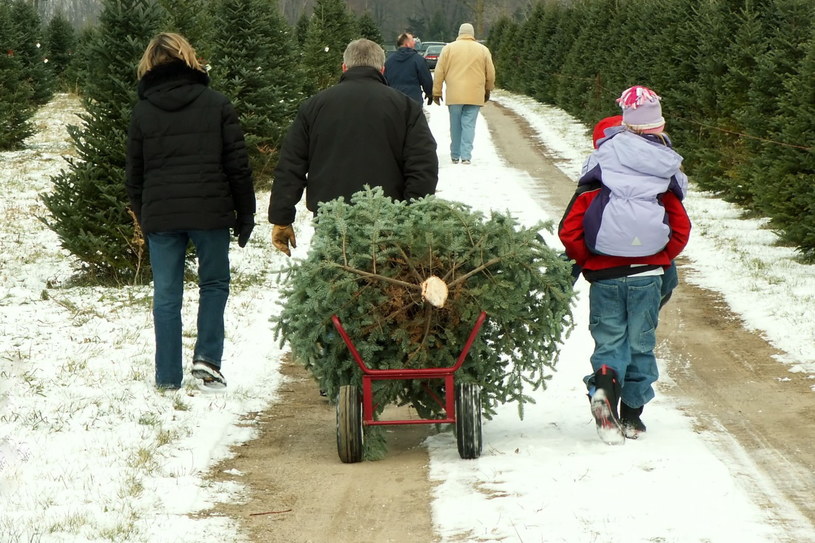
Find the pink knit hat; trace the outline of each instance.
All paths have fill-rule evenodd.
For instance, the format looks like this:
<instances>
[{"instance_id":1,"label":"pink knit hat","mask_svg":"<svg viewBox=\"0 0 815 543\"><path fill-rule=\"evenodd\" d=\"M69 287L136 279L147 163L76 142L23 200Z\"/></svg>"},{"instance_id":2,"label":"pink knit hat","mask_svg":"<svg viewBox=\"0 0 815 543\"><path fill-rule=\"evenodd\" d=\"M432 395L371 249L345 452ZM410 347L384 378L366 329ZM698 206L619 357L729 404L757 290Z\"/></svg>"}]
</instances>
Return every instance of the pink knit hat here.
<instances>
[{"instance_id":1,"label":"pink knit hat","mask_svg":"<svg viewBox=\"0 0 815 543\"><path fill-rule=\"evenodd\" d=\"M622 107L623 124L634 130L646 130L660 128L665 124L665 120L662 116L660 101L662 98L649 88L637 85L626 89L616 101Z\"/></svg>"}]
</instances>

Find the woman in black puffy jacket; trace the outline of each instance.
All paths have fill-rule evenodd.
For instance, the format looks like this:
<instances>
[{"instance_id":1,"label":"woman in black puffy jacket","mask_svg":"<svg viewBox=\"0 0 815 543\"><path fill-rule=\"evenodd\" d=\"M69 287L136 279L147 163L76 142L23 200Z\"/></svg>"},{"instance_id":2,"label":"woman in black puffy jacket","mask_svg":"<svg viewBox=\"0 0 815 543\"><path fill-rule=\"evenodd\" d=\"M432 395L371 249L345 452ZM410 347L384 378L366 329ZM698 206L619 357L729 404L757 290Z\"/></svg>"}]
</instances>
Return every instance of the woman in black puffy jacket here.
<instances>
[{"instance_id":1,"label":"woman in black puffy jacket","mask_svg":"<svg viewBox=\"0 0 815 543\"><path fill-rule=\"evenodd\" d=\"M194 50L184 37L171 33L161 33L150 42L138 66L138 102L133 110L128 136L126 185L131 207L148 242L154 285L153 311L156 342L156 385L160 388L179 388L183 379L181 311L186 251L189 242L193 243L197 257L200 295L197 321L198 333L193 354L192 374L210 387L225 387L226 382L220 370L224 343L224 311L228 296L230 279L228 254L231 228L238 237L239 247L245 247L254 226L255 195L243 132L234 108L225 96L209 88L209 77L198 61Z\"/></svg>"}]
</instances>

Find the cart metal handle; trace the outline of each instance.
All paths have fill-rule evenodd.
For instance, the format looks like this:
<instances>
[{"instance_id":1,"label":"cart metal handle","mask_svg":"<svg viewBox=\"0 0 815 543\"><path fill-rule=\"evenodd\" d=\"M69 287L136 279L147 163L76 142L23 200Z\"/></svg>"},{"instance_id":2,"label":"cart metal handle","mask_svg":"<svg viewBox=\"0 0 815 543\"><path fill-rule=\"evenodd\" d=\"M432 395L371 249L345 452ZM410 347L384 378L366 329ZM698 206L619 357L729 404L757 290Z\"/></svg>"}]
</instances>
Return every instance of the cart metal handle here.
<instances>
[{"instance_id":1,"label":"cart metal handle","mask_svg":"<svg viewBox=\"0 0 815 543\"><path fill-rule=\"evenodd\" d=\"M397 374L407 376L407 378L415 378L435 376L442 374L452 373L456 371L460 368L477 336L486 318L486 312L482 311L477 319L475 324L454 366L442 368L398 369L374 369L367 367L358 351L347 333L343 327L339 318L337 315L332 315L331 319L333 323L358 365L365 374L374 375L385 377L387 376L398 379Z\"/></svg>"}]
</instances>

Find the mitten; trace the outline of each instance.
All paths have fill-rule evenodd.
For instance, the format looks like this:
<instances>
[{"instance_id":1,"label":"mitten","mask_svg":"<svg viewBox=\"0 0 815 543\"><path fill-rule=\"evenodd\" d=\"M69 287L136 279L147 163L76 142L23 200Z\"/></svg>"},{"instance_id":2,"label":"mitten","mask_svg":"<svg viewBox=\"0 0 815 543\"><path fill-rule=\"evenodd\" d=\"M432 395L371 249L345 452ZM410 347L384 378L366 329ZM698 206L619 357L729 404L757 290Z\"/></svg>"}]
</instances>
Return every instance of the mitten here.
<instances>
[{"instance_id":1,"label":"mitten","mask_svg":"<svg viewBox=\"0 0 815 543\"><path fill-rule=\"evenodd\" d=\"M441 100L442 100L441 96L433 96L432 99L433 103L434 103L437 105L441 105Z\"/></svg>"}]
</instances>

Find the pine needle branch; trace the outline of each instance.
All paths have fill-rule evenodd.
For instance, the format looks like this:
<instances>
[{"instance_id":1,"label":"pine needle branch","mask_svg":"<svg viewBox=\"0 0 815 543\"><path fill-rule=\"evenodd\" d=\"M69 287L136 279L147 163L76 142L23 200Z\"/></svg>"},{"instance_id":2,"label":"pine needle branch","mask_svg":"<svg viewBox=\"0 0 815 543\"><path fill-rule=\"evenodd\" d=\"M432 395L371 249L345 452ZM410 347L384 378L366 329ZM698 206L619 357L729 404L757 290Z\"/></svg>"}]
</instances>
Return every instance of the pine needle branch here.
<instances>
[{"instance_id":1,"label":"pine needle branch","mask_svg":"<svg viewBox=\"0 0 815 543\"><path fill-rule=\"evenodd\" d=\"M407 288L421 291L421 285L413 284L407 282L377 274L364 271L345 265L332 263L332 265L343 270L366 277L376 279L398 285Z\"/></svg>"},{"instance_id":2,"label":"pine needle branch","mask_svg":"<svg viewBox=\"0 0 815 543\"><path fill-rule=\"evenodd\" d=\"M411 260L407 254L401 246L398 246L399 250L405 261L410 270L419 283L424 282L424 277L421 276L414 266Z\"/></svg>"},{"instance_id":3,"label":"pine needle branch","mask_svg":"<svg viewBox=\"0 0 815 543\"><path fill-rule=\"evenodd\" d=\"M490 260L467 273L457 278L453 281L448 284L448 288L450 288L457 284L462 282L474 275L497 263L503 259L500 257L496 257Z\"/></svg>"},{"instance_id":4,"label":"pine needle branch","mask_svg":"<svg viewBox=\"0 0 815 543\"><path fill-rule=\"evenodd\" d=\"M483 252L483 243L485 239L483 236L478 242L473 242L472 236L468 232L468 236L472 244L472 246L467 252L461 259L459 263L454 263L450 269L441 279L446 282L455 271L465 262L477 251L482 250Z\"/></svg>"}]
</instances>

